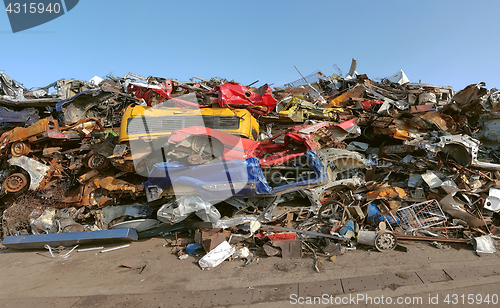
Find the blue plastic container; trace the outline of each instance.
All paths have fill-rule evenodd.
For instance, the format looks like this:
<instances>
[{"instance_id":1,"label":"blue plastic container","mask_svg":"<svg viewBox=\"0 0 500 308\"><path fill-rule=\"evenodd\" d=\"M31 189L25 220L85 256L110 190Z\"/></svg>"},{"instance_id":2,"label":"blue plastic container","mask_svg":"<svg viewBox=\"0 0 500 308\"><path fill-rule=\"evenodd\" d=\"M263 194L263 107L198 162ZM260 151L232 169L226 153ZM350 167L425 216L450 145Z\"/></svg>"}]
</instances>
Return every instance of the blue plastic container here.
<instances>
[{"instance_id":1,"label":"blue plastic container","mask_svg":"<svg viewBox=\"0 0 500 308\"><path fill-rule=\"evenodd\" d=\"M349 231L353 231L354 233L354 222L351 220L350 220L346 222L346 223L343 227L339 232L342 236L346 234Z\"/></svg>"},{"instance_id":2,"label":"blue plastic container","mask_svg":"<svg viewBox=\"0 0 500 308\"><path fill-rule=\"evenodd\" d=\"M203 249L202 245L201 245L197 243L191 243L193 244L188 244L186 247L186 252L189 254L194 254L195 252Z\"/></svg>"}]
</instances>

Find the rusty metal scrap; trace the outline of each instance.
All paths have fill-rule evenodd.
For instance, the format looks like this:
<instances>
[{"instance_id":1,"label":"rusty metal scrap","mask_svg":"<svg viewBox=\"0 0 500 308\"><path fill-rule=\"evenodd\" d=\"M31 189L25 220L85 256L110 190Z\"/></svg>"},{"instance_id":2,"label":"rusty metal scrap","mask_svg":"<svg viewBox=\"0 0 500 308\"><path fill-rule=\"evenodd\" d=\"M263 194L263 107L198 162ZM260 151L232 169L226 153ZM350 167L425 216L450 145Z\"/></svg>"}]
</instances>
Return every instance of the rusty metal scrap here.
<instances>
[{"instance_id":1,"label":"rusty metal scrap","mask_svg":"<svg viewBox=\"0 0 500 308\"><path fill-rule=\"evenodd\" d=\"M364 85L360 84L361 85L358 85L352 89L342 94L331 100L330 105L333 107L344 107L344 105L350 98L363 97L363 93L366 91L366 87Z\"/></svg>"},{"instance_id":2,"label":"rusty metal scrap","mask_svg":"<svg viewBox=\"0 0 500 308\"><path fill-rule=\"evenodd\" d=\"M115 178L111 176L106 177L102 178L97 178L92 180L94 184L97 188L101 188L110 191L119 191L124 192L137 193L143 189L143 185L132 185L129 183L125 181L118 179Z\"/></svg>"},{"instance_id":3,"label":"rusty metal scrap","mask_svg":"<svg viewBox=\"0 0 500 308\"><path fill-rule=\"evenodd\" d=\"M396 187L389 187L391 188L380 189L382 190L371 191L366 194L366 196L367 200L371 200L381 198L390 198L392 199L397 198L402 199L406 197L406 193L402 188Z\"/></svg>"},{"instance_id":4,"label":"rusty metal scrap","mask_svg":"<svg viewBox=\"0 0 500 308\"><path fill-rule=\"evenodd\" d=\"M349 76L328 75L318 71L280 87L244 85L222 78L179 80L173 78L145 77L129 73L122 78L112 76L97 82L61 79L44 88L28 90L5 74L0 72L0 117L5 123L0 132L0 190L3 236L23 234L77 232L127 226L149 228L140 232L143 236L163 235L167 232L204 228L193 233L195 238L179 238L175 243L177 254L183 255L186 244L196 242L210 252L223 242L235 248L257 245L253 255L276 256L280 251L269 239L287 238L287 232L293 231L296 242L281 246L281 256L296 252L313 258L334 248L340 256L354 243L351 239L361 230L366 235L389 234L376 243L392 248L401 240L466 243L473 239L490 233L495 240L500 232L496 191L500 186L500 138L496 128L500 125L500 91L486 88L485 83L474 83L455 93L452 87L410 82L403 70L387 78L376 81L356 72L357 62L353 60ZM195 200L206 207L187 206L185 200ZM191 116L199 110L202 116L195 126ZM252 178L240 177L243 170L250 170ZM134 138L127 136L140 127ZM142 111L132 115L131 109Z\"/></svg>"}]
</instances>

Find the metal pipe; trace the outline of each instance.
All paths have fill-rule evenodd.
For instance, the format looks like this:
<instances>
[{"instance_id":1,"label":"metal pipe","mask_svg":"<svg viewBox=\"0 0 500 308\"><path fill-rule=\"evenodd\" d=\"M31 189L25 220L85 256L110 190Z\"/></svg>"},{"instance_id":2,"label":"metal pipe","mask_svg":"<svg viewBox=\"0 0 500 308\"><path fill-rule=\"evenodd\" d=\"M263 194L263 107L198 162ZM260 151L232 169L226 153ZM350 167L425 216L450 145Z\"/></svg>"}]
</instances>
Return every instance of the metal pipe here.
<instances>
[{"instance_id":1,"label":"metal pipe","mask_svg":"<svg viewBox=\"0 0 500 308\"><path fill-rule=\"evenodd\" d=\"M129 247L130 245L128 244L126 245L120 246L104 250L100 251L100 253L103 253L119 249Z\"/></svg>"},{"instance_id":2,"label":"metal pipe","mask_svg":"<svg viewBox=\"0 0 500 308\"><path fill-rule=\"evenodd\" d=\"M315 237L324 237L333 239L341 241L346 241L350 239L346 238L322 233L301 230L290 228L275 226L268 225L262 224L261 227L264 227L286 231L301 233L307 235Z\"/></svg>"}]
</instances>

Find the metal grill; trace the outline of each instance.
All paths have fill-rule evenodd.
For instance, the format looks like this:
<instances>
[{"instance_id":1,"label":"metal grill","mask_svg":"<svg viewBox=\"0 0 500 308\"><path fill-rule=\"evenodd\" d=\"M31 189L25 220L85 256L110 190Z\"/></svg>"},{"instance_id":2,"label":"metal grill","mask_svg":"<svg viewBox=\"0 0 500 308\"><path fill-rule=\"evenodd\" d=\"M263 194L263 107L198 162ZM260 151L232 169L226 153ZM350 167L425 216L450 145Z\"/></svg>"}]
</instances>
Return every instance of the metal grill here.
<instances>
[{"instance_id":1,"label":"metal grill","mask_svg":"<svg viewBox=\"0 0 500 308\"><path fill-rule=\"evenodd\" d=\"M400 209L396 212L396 216L399 221L399 226L408 233L414 230L422 229L442 223L446 221L446 217L441 208L439 204L436 200L430 200L423 202L414 204Z\"/></svg>"},{"instance_id":2,"label":"metal grill","mask_svg":"<svg viewBox=\"0 0 500 308\"><path fill-rule=\"evenodd\" d=\"M149 134L171 132L176 129L180 129L191 126L203 126L215 129L235 129L239 128L239 118L235 116L226 117L220 116L200 116L196 115L182 116L175 116L149 117L137 117L129 118L127 124L127 134L131 135L136 134Z\"/></svg>"}]
</instances>

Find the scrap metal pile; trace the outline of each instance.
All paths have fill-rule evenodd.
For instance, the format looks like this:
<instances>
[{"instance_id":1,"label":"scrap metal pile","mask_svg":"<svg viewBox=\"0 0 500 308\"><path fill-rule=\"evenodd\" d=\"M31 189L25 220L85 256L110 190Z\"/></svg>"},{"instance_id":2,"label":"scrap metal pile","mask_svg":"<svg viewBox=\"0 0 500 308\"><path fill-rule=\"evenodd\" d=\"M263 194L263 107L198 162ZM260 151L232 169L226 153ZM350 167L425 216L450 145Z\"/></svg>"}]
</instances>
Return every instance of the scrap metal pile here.
<instances>
[{"instance_id":1,"label":"scrap metal pile","mask_svg":"<svg viewBox=\"0 0 500 308\"><path fill-rule=\"evenodd\" d=\"M500 90L486 88L484 83L471 84L457 93L450 87L409 82L403 71L377 82L356 72L354 62L348 75L326 76L319 71L280 87L243 85L223 78L179 80L127 74L123 77L93 78L90 82L62 79L44 88L29 90L3 73L0 74L0 117L2 124L0 141L2 230L5 246L15 248L43 248L45 244L78 243L95 239L137 239L176 233L182 236L171 243L179 257L184 258L186 253L204 255L198 262L202 268L214 267L229 257L246 259L249 264L259 256L301 257L305 253L317 260L322 256L336 256L356 247L372 247L382 252L396 248L399 240L471 243L477 252L494 252L499 238L500 186Z\"/></svg>"}]
</instances>

